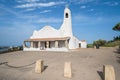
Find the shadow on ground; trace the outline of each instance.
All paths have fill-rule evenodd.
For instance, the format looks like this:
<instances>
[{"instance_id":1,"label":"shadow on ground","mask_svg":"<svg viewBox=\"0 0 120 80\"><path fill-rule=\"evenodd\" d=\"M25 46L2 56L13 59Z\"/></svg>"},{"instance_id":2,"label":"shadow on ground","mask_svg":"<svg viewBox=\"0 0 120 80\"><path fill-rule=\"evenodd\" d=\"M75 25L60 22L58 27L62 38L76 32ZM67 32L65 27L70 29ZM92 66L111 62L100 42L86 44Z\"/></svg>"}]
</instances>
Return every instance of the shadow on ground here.
<instances>
[{"instance_id":1,"label":"shadow on ground","mask_svg":"<svg viewBox=\"0 0 120 80\"><path fill-rule=\"evenodd\" d=\"M100 79L103 80L103 72L101 71L97 71L98 75L102 78Z\"/></svg>"},{"instance_id":2,"label":"shadow on ground","mask_svg":"<svg viewBox=\"0 0 120 80\"><path fill-rule=\"evenodd\" d=\"M120 48L119 48L117 49L116 50L115 52L114 50L115 53L120 54Z\"/></svg>"},{"instance_id":3,"label":"shadow on ground","mask_svg":"<svg viewBox=\"0 0 120 80\"><path fill-rule=\"evenodd\" d=\"M120 63L120 56L117 56L117 62Z\"/></svg>"},{"instance_id":4,"label":"shadow on ground","mask_svg":"<svg viewBox=\"0 0 120 80\"><path fill-rule=\"evenodd\" d=\"M116 51L113 52L117 54L117 62L120 63L120 47L119 49L116 49Z\"/></svg>"},{"instance_id":5,"label":"shadow on ground","mask_svg":"<svg viewBox=\"0 0 120 80\"><path fill-rule=\"evenodd\" d=\"M45 65L43 71L41 72L44 72L48 67L48 65Z\"/></svg>"}]
</instances>

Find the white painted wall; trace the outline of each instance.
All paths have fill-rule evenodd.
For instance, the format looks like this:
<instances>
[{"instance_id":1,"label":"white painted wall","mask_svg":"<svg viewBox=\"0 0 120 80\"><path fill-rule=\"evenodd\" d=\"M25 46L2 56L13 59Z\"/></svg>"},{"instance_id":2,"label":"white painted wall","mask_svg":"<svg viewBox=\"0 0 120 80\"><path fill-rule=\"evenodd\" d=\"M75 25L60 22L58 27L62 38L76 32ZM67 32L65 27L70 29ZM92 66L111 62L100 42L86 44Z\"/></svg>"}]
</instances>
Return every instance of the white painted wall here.
<instances>
[{"instance_id":1,"label":"white painted wall","mask_svg":"<svg viewBox=\"0 0 120 80\"><path fill-rule=\"evenodd\" d=\"M79 41L80 44L81 42L81 48L87 48L87 42L85 41Z\"/></svg>"},{"instance_id":2,"label":"white painted wall","mask_svg":"<svg viewBox=\"0 0 120 80\"><path fill-rule=\"evenodd\" d=\"M42 30L36 31L37 30L34 31L32 37L31 35L31 39L38 38L53 38L62 37L61 32L59 30L52 28L54 27L48 26L46 26L41 29Z\"/></svg>"},{"instance_id":3,"label":"white painted wall","mask_svg":"<svg viewBox=\"0 0 120 80\"><path fill-rule=\"evenodd\" d=\"M62 48L46 48L45 50L41 50L38 48L25 48L22 50L27 51L59 51L68 52L68 49L64 47Z\"/></svg>"}]
</instances>

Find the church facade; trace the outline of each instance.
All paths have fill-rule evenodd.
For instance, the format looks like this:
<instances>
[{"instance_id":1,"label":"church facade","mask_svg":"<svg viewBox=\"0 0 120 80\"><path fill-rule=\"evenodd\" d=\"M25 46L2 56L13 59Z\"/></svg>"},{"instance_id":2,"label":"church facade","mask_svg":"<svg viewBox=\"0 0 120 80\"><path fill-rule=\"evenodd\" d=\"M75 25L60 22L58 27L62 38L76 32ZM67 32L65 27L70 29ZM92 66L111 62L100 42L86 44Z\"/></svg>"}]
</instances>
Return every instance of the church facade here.
<instances>
[{"instance_id":1,"label":"church facade","mask_svg":"<svg viewBox=\"0 0 120 80\"><path fill-rule=\"evenodd\" d=\"M32 37L31 35L30 39L25 40L23 44L23 50L26 51L69 51L70 49L85 48L87 47L87 44L85 40L81 41L76 37L73 35L72 28L71 13L70 9L67 6L64 11L64 16L63 23L60 28L60 29L57 30L50 26L46 26L44 27L40 30L36 31L36 30L34 31Z\"/></svg>"}]
</instances>

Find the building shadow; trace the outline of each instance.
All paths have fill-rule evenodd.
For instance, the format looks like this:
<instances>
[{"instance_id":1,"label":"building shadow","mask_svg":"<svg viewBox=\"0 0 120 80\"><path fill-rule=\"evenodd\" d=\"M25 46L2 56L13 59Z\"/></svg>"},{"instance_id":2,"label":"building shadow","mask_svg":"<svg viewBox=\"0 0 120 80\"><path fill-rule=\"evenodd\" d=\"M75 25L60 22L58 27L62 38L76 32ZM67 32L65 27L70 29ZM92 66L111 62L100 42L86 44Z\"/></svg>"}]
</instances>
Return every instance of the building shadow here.
<instances>
[{"instance_id":1,"label":"building shadow","mask_svg":"<svg viewBox=\"0 0 120 80\"><path fill-rule=\"evenodd\" d=\"M101 71L97 71L98 75L100 76L101 80L104 80L103 72Z\"/></svg>"}]
</instances>

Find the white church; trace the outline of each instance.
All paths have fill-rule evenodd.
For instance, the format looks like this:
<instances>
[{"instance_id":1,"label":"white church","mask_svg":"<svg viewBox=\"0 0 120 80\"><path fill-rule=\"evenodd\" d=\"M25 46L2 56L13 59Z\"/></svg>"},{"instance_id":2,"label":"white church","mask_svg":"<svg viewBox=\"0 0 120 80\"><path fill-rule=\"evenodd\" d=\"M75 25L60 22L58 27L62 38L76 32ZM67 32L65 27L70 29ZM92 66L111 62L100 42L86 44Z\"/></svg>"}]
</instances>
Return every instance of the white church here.
<instances>
[{"instance_id":1,"label":"white church","mask_svg":"<svg viewBox=\"0 0 120 80\"><path fill-rule=\"evenodd\" d=\"M72 28L72 23L71 12L69 8L67 6L64 10L64 16L63 23L60 28L59 30L58 28L58 30L50 26L46 26L42 28L43 29L37 31L35 30L30 38L30 39L25 40L23 44L23 50L26 51L68 51L72 49L85 48L87 47L87 44L85 40L81 41L76 37L73 35Z\"/></svg>"}]
</instances>

